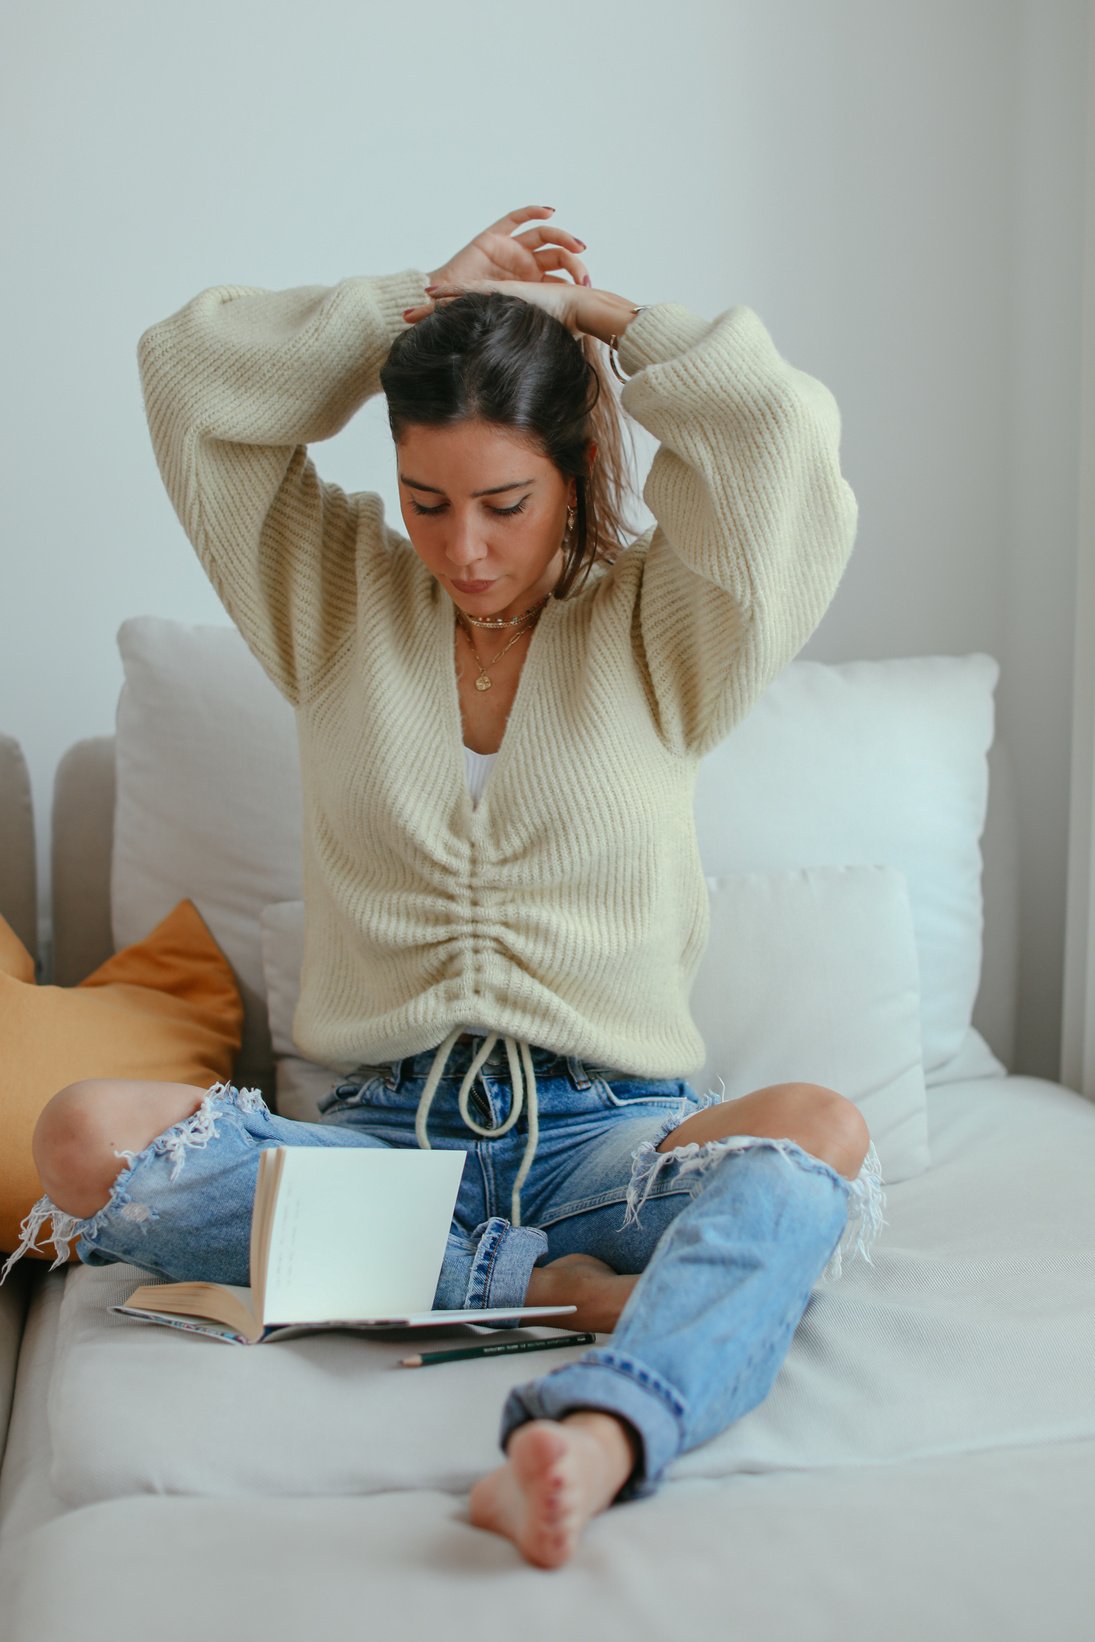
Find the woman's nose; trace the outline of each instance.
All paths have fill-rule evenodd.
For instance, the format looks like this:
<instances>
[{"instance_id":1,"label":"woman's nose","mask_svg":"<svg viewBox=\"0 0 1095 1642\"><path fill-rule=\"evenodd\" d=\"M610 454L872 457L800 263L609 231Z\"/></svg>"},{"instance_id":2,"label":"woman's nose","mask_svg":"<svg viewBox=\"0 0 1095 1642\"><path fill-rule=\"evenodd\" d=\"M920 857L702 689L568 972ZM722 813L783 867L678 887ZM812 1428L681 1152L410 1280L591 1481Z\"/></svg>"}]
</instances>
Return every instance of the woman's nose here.
<instances>
[{"instance_id":1,"label":"woman's nose","mask_svg":"<svg viewBox=\"0 0 1095 1642\"><path fill-rule=\"evenodd\" d=\"M474 564L486 557L486 549L473 525L461 526L455 523L447 534L444 549L446 558L456 567L463 568Z\"/></svg>"}]
</instances>

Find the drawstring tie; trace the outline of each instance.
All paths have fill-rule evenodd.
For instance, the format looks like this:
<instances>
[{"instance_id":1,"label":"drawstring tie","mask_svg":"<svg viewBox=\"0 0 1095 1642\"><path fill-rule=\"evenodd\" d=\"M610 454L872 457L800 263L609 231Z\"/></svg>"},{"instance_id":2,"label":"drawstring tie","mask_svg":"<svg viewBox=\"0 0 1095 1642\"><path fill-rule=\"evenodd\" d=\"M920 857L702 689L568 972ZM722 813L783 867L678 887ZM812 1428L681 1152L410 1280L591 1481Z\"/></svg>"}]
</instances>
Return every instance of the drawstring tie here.
<instances>
[{"instance_id":1,"label":"drawstring tie","mask_svg":"<svg viewBox=\"0 0 1095 1642\"><path fill-rule=\"evenodd\" d=\"M538 1115L536 1078L529 1045L526 1041L504 1035L512 1092L511 1110L505 1122L495 1127L482 1127L471 1116L468 1102L473 1082L499 1039L500 1034L492 1033L485 1037L462 1081L458 1099L460 1115L470 1130L485 1138L497 1138L508 1132L518 1120L528 1096L528 1142L511 1194L511 1225L520 1227L520 1190L531 1167L538 1141ZM452 1050L464 1030L458 1026L439 1045L419 1101L416 1117L416 1139L420 1148L432 1149L427 1137L427 1119L432 1102Z\"/></svg>"}]
</instances>

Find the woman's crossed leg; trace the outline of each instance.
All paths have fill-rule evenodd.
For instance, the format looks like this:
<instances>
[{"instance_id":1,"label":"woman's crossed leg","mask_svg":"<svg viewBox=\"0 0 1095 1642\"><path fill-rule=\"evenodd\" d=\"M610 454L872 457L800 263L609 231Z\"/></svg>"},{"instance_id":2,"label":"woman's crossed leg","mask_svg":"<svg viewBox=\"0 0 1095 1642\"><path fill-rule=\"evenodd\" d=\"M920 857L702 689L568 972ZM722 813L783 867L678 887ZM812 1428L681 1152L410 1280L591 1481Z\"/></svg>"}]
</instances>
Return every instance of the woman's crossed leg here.
<instances>
[{"instance_id":1,"label":"woman's crossed leg","mask_svg":"<svg viewBox=\"0 0 1095 1642\"><path fill-rule=\"evenodd\" d=\"M292 1120L272 1114L258 1091L215 1083L210 1089L172 1082L88 1079L64 1087L42 1111L32 1140L33 1156L45 1191L23 1223L21 1244L4 1265L0 1282L17 1259L34 1247L47 1221L60 1264L72 1242L82 1263L96 1265L125 1261L169 1281L208 1281L248 1286L251 1219L260 1152L271 1146L390 1148L392 1143L355 1126ZM454 1219L434 1299L435 1309L561 1304L576 1305L566 1325L600 1332L612 1330L637 1278L625 1276L587 1254L568 1254L534 1267L549 1250L544 1232L491 1217L473 1227Z\"/></svg>"},{"instance_id":2,"label":"woman's crossed leg","mask_svg":"<svg viewBox=\"0 0 1095 1642\"><path fill-rule=\"evenodd\" d=\"M621 1225L618 1205L578 1214L552 1228L551 1246L593 1248L609 1262L644 1268L610 1341L510 1393L502 1417L501 1443L508 1460L476 1484L468 1501L471 1522L511 1537L529 1561L543 1567L558 1567L572 1556L587 1520L617 1500L653 1493L672 1457L707 1440L764 1398L775 1378L816 1279L848 1223L847 1200L854 1190L875 1232L880 1191L866 1172L871 1142L860 1112L842 1096L818 1086L785 1083L698 1112L634 1152L627 1215ZM645 1235L639 1234L636 1209L644 1205Z\"/></svg>"},{"instance_id":3,"label":"woman's crossed leg","mask_svg":"<svg viewBox=\"0 0 1095 1642\"><path fill-rule=\"evenodd\" d=\"M78 1258L88 1265L128 1262L165 1279L248 1285L251 1219L261 1151L271 1146L382 1145L372 1137L283 1120L270 1112L259 1091L216 1083L209 1089L179 1083L136 1080L87 1079L69 1085L52 1098L40 1116L32 1140L34 1160L45 1191L24 1223L22 1253L32 1246L45 1221L52 1217L52 1239L60 1260L74 1241Z\"/></svg>"}]
</instances>

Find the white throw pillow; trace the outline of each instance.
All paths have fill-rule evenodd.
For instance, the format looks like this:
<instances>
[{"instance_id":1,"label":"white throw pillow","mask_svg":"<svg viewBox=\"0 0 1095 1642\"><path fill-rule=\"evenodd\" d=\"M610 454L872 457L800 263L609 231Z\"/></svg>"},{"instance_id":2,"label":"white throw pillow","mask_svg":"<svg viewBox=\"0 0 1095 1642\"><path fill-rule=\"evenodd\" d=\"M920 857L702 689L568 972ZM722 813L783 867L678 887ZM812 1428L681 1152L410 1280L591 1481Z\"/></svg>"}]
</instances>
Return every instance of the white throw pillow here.
<instances>
[{"instance_id":1,"label":"white throw pillow","mask_svg":"<svg viewBox=\"0 0 1095 1642\"><path fill-rule=\"evenodd\" d=\"M881 864L741 873L708 879L711 911L710 938L690 998L690 1007L706 1043L707 1056L703 1072L690 1080L699 1090L724 1086L727 1100L776 1083L802 1081L831 1087L855 1102L865 1117L879 1156L885 1181L892 1183L918 1175L930 1166L921 1037L918 963L907 881L901 870Z\"/></svg>"},{"instance_id":2,"label":"white throw pillow","mask_svg":"<svg viewBox=\"0 0 1095 1642\"><path fill-rule=\"evenodd\" d=\"M190 896L234 969L245 1005L242 1068L269 1065L259 919L266 903L302 895L301 810L295 716L232 626L190 625L152 616L123 621L117 637L126 677L118 704L116 731L116 799L111 878L112 933L116 950L144 938L180 899Z\"/></svg>"},{"instance_id":3,"label":"white throw pillow","mask_svg":"<svg viewBox=\"0 0 1095 1642\"><path fill-rule=\"evenodd\" d=\"M1000 669L993 656L977 653L961 656L930 656L830 664L797 659L779 674L739 726L702 764L697 785L697 830L705 872L710 875L853 863L893 865L907 876L919 962L923 1057L927 1085L950 1081L956 1065L965 1077L1000 1074L1004 1070L971 1024L981 973L983 913L981 840L988 800L988 752L994 735L994 692Z\"/></svg>"},{"instance_id":4,"label":"white throw pillow","mask_svg":"<svg viewBox=\"0 0 1095 1642\"><path fill-rule=\"evenodd\" d=\"M732 875L709 882L712 933L689 1002L709 1052L703 1072L690 1080L698 1090L716 1089L730 1100L776 1082L808 1081L834 1088L860 1106L876 1146L884 1180L891 1183L923 1173L930 1165L921 1052L917 957L905 877L899 870L884 866L855 866ZM304 907L298 900L265 908L261 919L264 967L272 1036L277 1057L276 1104L282 1116L316 1122L319 1100L339 1080L330 1070L301 1058L291 1035L303 953Z\"/></svg>"}]
</instances>

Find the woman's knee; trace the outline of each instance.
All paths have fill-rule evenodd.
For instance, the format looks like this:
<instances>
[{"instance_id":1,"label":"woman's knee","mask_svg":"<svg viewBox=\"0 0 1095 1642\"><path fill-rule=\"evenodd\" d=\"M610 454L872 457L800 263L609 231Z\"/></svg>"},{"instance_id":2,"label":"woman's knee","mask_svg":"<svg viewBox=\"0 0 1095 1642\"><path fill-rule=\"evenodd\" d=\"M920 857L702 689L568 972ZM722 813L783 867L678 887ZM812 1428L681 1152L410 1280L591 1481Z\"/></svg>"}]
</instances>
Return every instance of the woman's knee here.
<instances>
[{"instance_id":1,"label":"woman's knee","mask_svg":"<svg viewBox=\"0 0 1095 1642\"><path fill-rule=\"evenodd\" d=\"M209 1091L184 1084L135 1080L85 1079L66 1086L53 1097L40 1114L32 1139L32 1153L44 1190L57 1207L78 1218L89 1218L107 1203L113 1183L127 1162L117 1155L123 1151L139 1151L170 1126L195 1112Z\"/></svg>"}]
</instances>

